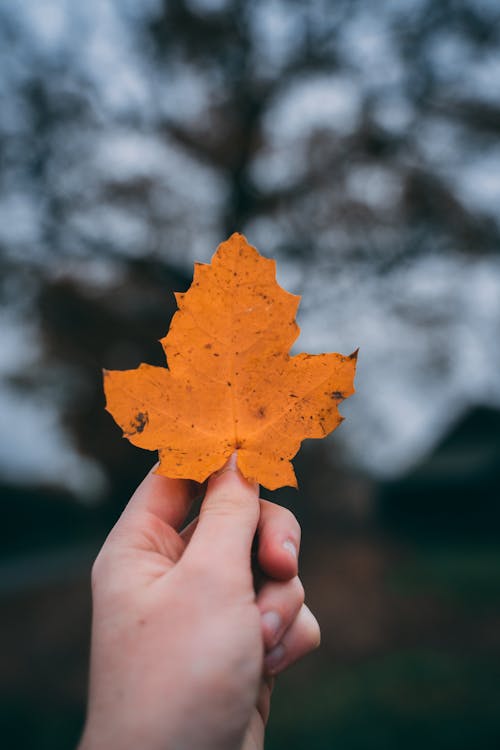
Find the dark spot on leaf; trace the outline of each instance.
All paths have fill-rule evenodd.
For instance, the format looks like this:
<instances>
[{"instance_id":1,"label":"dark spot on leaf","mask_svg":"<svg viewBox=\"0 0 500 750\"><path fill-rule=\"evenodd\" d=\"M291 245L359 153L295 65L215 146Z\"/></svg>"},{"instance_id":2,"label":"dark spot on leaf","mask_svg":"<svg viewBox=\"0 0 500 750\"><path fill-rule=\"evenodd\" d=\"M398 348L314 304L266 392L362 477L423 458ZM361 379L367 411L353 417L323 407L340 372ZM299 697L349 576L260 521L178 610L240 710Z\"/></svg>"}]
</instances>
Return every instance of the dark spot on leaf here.
<instances>
[{"instance_id":1,"label":"dark spot on leaf","mask_svg":"<svg viewBox=\"0 0 500 750\"><path fill-rule=\"evenodd\" d=\"M212 349L212 345L211 343L207 343L204 348L207 349Z\"/></svg>"},{"instance_id":2,"label":"dark spot on leaf","mask_svg":"<svg viewBox=\"0 0 500 750\"><path fill-rule=\"evenodd\" d=\"M266 410L264 406L261 406L257 409L256 416L261 419L265 417L266 413Z\"/></svg>"},{"instance_id":3,"label":"dark spot on leaf","mask_svg":"<svg viewBox=\"0 0 500 750\"><path fill-rule=\"evenodd\" d=\"M148 416L147 412L138 412L136 415L134 420L131 425L131 431L134 433L139 433L139 434L143 432L148 422Z\"/></svg>"},{"instance_id":4,"label":"dark spot on leaf","mask_svg":"<svg viewBox=\"0 0 500 750\"><path fill-rule=\"evenodd\" d=\"M344 395L342 392L338 391L334 391L330 393L332 399L336 400L340 400L344 399Z\"/></svg>"}]
</instances>

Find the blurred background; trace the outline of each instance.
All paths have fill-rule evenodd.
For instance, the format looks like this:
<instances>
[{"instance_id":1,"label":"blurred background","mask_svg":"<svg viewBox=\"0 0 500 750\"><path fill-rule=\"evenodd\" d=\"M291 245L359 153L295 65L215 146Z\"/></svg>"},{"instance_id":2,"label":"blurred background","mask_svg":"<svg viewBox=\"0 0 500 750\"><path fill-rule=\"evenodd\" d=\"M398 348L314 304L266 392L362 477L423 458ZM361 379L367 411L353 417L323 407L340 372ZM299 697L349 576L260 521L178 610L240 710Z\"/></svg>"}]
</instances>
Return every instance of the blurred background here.
<instances>
[{"instance_id":1,"label":"blurred background","mask_svg":"<svg viewBox=\"0 0 500 750\"><path fill-rule=\"evenodd\" d=\"M236 229L277 262L279 283L302 297L298 351L360 351L356 394L340 408L348 420L327 441L307 441L295 463L301 489L266 494L294 509L305 528L301 569L309 601L323 628L322 648L278 681L268 736L268 750L428 748L482 750L500 747L500 346L500 5L497 0L118 0L4 0L0 5L0 482L1 496L0 553L0 717L3 748L54 750L74 747L84 718L90 614L89 569L100 543L155 456L130 446L103 407L101 368L134 368L141 362L164 364L158 339L165 334L174 308L173 292L188 288L194 260L207 262L219 243Z\"/></svg>"}]
</instances>

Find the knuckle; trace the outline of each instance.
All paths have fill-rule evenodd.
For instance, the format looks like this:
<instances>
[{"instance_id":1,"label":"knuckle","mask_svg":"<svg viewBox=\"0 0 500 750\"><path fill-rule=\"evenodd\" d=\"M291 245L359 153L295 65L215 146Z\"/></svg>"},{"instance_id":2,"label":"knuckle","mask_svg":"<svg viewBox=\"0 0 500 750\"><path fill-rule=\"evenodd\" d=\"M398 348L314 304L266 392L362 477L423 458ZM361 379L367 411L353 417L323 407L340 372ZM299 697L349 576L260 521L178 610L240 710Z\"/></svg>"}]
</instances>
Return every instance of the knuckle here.
<instances>
[{"instance_id":1,"label":"knuckle","mask_svg":"<svg viewBox=\"0 0 500 750\"><path fill-rule=\"evenodd\" d=\"M320 645L321 641L321 632L320 627L318 623L316 623L316 627L314 631L311 635L311 649L313 650L317 649Z\"/></svg>"},{"instance_id":2,"label":"knuckle","mask_svg":"<svg viewBox=\"0 0 500 750\"><path fill-rule=\"evenodd\" d=\"M235 512L238 512L239 508L238 504L233 497L228 495L218 496L217 502L206 503L200 510L200 518L206 518L225 519L228 517L232 517Z\"/></svg>"},{"instance_id":3,"label":"knuckle","mask_svg":"<svg viewBox=\"0 0 500 750\"><path fill-rule=\"evenodd\" d=\"M113 563L113 550L115 546L114 539L116 532L116 527L111 530L97 554L91 568L91 583L92 591L94 591L102 586L103 582L108 580L115 566Z\"/></svg>"},{"instance_id":4,"label":"knuckle","mask_svg":"<svg viewBox=\"0 0 500 750\"><path fill-rule=\"evenodd\" d=\"M282 508L282 519L283 525L286 525L289 533L295 541L299 542L301 537L301 528L299 523L296 517L293 512L286 508Z\"/></svg>"},{"instance_id":5,"label":"knuckle","mask_svg":"<svg viewBox=\"0 0 500 750\"><path fill-rule=\"evenodd\" d=\"M313 650L319 647L321 640L321 632L319 624L315 617L307 607L303 605L306 609L307 617L307 640L309 644L309 650Z\"/></svg>"},{"instance_id":6,"label":"knuckle","mask_svg":"<svg viewBox=\"0 0 500 750\"><path fill-rule=\"evenodd\" d=\"M290 583L292 588L293 594L300 606L304 605L305 597L305 591L302 582L297 575Z\"/></svg>"},{"instance_id":7,"label":"knuckle","mask_svg":"<svg viewBox=\"0 0 500 750\"><path fill-rule=\"evenodd\" d=\"M92 565L90 578L91 580L91 588L93 593L99 591L104 587L108 587L112 574L116 567L110 558L109 551L105 544L98 553Z\"/></svg>"},{"instance_id":8,"label":"knuckle","mask_svg":"<svg viewBox=\"0 0 500 750\"><path fill-rule=\"evenodd\" d=\"M102 549L96 557L92 565L91 570L91 586L93 591L99 588L103 577L103 566L104 568Z\"/></svg>"},{"instance_id":9,"label":"knuckle","mask_svg":"<svg viewBox=\"0 0 500 750\"><path fill-rule=\"evenodd\" d=\"M98 554L91 568L91 587L92 597L94 601L105 601L109 607L111 602L115 605L126 600L129 592L129 581L127 577L124 573L119 559L116 555L110 554L104 547Z\"/></svg>"}]
</instances>

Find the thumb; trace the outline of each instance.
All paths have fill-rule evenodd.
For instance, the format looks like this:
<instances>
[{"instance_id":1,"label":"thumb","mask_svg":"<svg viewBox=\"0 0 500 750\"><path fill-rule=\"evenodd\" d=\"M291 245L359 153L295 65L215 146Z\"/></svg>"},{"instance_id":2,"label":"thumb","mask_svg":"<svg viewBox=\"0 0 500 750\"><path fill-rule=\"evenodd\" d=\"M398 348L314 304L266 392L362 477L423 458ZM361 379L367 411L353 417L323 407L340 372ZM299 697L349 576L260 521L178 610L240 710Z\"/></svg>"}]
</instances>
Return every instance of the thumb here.
<instances>
[{"instance_id":1,"label":"thumb","mask_svg":"<svg viewBox=\"0 0 500 750\"><path fill-rule=\"evenodd\" d=\"M205 497L201 506L198 523L184 555L191 558L196 557L216 564L233 566L238 565L250 566L250 556L253 539L256 531L260 513L258 484L247 482L237 468L237 455L235 452L224 467L210 478Z\"/></svg>"}]
</instances>

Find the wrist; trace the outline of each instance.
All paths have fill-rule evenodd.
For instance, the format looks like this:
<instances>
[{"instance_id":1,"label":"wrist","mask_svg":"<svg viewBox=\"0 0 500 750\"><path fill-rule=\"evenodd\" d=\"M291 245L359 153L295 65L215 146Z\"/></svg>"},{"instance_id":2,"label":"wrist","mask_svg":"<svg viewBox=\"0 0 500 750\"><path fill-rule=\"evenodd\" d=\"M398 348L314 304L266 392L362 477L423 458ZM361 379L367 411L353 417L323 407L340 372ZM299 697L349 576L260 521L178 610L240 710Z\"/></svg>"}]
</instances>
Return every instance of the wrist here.
<instances>
[{"instance_id":1,"label":"wrist","mask_svg":"<svg viewBox=\"0 0 500 750\"><path fill-rule=\"evenodd\" d=\"M145 743L141 742L135 742L132 733L128 736L120 736L118 729L120 725L114 727L108 726L103 729L105 730L100 730L91 723L87 721L84 727L83 732L76 750L109 750L109 748L120 748L120 750L131 750L139 746L144 750L149 750L149 746Z\"/></svg>"}]
</instances>

